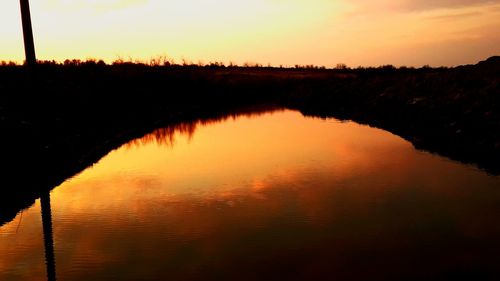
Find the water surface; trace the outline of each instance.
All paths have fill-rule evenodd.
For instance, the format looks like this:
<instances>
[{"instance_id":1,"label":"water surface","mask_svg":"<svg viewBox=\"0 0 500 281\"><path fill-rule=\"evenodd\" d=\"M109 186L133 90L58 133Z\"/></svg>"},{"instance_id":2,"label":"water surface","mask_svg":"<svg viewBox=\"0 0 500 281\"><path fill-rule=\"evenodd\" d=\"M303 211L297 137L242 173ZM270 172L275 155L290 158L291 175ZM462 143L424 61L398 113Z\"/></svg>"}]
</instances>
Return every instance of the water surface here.
<instances>
[{"instance_id":1,"label":"water surface","mask_svg":"<svg viewBox=\"0 0 500 281\"><path fill-rule=\"evenodd\" d=\"M279 111L262 115L232 118L218 122L187 123L157 131L111 152L98 163L53 190L50 195L53 243L46 240L51 229L46 227L44 244L40 201L0 228L0 280L47 280L46 251L54 245L55 265L48 259L48 272L54 271L58 280L432 280L442 280L467 277L477 280L493 280L500 276L500 180L474 168L414 149L410 143L388 132L350 122L305 118L299 112Z\"/></svg>"}]
</instances>

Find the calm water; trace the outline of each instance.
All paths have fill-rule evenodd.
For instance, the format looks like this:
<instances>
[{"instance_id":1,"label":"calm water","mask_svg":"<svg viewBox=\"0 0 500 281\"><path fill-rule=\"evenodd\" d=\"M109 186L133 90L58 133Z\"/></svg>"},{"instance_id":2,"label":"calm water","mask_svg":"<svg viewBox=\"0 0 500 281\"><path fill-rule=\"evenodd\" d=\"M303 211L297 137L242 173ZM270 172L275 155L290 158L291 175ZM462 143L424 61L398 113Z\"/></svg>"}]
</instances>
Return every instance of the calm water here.
<instances>
[{"instance_id":1,"label":"calm water","mask_svg":"<svg viewBox=\"0 0 500 281\"><path fill-rule=\"evenodd\" d=\"M219 122L191 124L160 130L110 153L97 164L53 190L50 195L55 266L50 260L50 239L44 244L40 201L0 228L0 281L47 280L46 249L49 253L49 272L55 270L58 280L367 280L438 280L468 277L472 280L497 280L500 276L500 179L468 166L415 150L410 143L387 132L350 122L306 118L294 111L281 111L258 116L234 118Z\"/></svg>"}]
</instances>

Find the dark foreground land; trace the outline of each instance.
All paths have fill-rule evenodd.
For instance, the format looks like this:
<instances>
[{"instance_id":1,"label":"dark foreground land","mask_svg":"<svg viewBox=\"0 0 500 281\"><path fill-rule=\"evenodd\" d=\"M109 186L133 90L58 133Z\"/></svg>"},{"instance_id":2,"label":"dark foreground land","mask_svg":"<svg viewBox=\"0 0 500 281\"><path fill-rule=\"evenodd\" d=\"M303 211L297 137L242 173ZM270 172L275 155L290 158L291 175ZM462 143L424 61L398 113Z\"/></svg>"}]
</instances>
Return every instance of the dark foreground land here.
<instances>
[{"instance_id":1,"label":"dark foreground land","mask_svg":"<svg viewBox=\"0 0 500 281\"><path fill-rule=\"evenodd\" d=\"M494 57L477 64L449 69L415 69L386 67L350 70L299 69L178 66L152 66L128 64L108 65L92 63L78 63L63 65L43 64L31 69L15 66L0 66L0 146L2 158L2 187L0 191L0 225L11 220L18 211L29 206L41 195L95 162L111 150L157 128L191 121L218 118L242 112L261 111L276 108L298 109L305 115L346 119L388 130L412 142L417 148L433 152L466 163L473 164L497 176L500 172L500 57Z\"/></svg>"}]
</instances>

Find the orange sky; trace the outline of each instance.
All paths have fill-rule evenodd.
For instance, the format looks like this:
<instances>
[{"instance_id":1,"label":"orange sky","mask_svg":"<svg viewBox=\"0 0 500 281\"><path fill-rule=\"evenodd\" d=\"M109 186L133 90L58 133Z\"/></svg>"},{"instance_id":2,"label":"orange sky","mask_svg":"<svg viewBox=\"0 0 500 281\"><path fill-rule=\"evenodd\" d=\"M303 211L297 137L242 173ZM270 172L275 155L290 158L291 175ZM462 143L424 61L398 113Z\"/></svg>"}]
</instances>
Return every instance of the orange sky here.
<instances>
[{"instance_id":1,"label":"orange sky","mask_svg":"<svg viewBox=\"0 0 500 281\"><path fill-rule=\"evenodd\" d=\"M378 0L31 0L31 6L38 59L63 60L67 58L102 58L109 62L118 58L147 60L152 57L165 55L180 63L183 58L195 62L205 62L218 61L242 64L246 62L277 65L311 64L333 66L341 62L350 66L391 64L420 66L427 64L435 66L474 63L500 52L500 0L408 0L400 1ZM3 0L0 4L0 60L23 60L23 52L18 0Z\"/></svg>"}]
</instances>

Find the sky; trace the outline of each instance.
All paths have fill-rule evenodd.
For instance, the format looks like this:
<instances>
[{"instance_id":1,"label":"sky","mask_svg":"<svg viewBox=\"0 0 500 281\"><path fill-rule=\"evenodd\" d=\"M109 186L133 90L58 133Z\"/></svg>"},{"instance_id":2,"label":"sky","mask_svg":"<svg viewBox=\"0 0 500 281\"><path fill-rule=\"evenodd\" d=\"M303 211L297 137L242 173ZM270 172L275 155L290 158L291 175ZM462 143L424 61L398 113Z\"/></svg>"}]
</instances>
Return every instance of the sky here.
<instances>
[{"instance_id":1,"label":"sky","mask_svg":"<svg viewBox=\"0 0 500 281\"><path fill-rule=\"evenodd\" d=\"M353 67L392 64L398 66L451 66L476 63L494 55L500 55L500 0L250 0L30 0L37 58L43 60L87 59L91 58L102 59L108 62L118 59L147 61L164 55L178 63L184 61L199 63L219 62L240 64L254 63L289 66L311 64L330 67L343 63ZM18 0L2 0L0 4L0 60L21 62L24 58L22 32Z\"/></svg>"}]
</instances>

